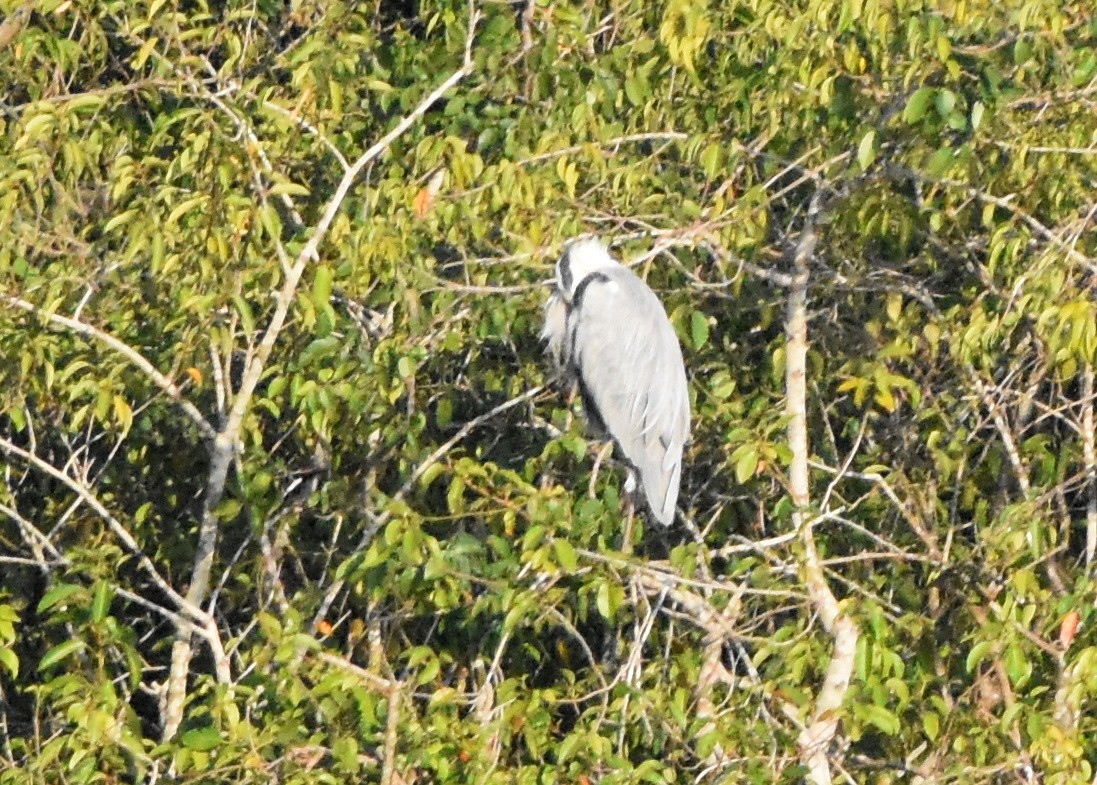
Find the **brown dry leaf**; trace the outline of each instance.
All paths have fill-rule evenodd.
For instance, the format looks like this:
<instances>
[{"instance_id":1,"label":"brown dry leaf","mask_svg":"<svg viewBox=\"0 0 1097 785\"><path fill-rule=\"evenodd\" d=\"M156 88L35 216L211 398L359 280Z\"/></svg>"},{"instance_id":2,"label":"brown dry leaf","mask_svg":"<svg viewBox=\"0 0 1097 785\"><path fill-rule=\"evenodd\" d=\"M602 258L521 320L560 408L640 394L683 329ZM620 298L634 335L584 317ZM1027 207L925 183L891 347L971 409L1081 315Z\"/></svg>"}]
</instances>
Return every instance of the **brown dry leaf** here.
<instances>
[{"instance_id":1,"label":"brown dry leaf","mask_svg":"<svg viewBox=\"0 0 1097 785\"><path fill-rule=\"evenodd\" d=\"M438 169L430 178L425 187L420 190L413 199L412 205L417 218L421 220L429 213L432 203L434 199L440 191L445 178L445 169Z\"/></svg>"},{"instance_id":2,"label":"brown dry leaf","mask_svg":"<svg viewBox=\"0 0 1097 785\"><path fill-rule=\"evenodd\" d=\"M32 7L32 3L27 3L12 12L0 24L0 51L4 48L17 36L21 33L31 13Z\"/></svg>"},{"instance_id":3,"label":"brown dry leaf","mask_svg":"<svg viewBox=\"0 0 1097 785\"><path fill-rule=\"evenodd\" d=\"M1065 650L1069 648L1075 638L1080 622L1080 615L1078 611L1069 611L1063 618L1060 628L1059 641L1061 648Z\"/></svg>"},{"instance_id":4,"label":"brown dry leaf","mask_svg":"<svg viewBox=\"0 0 1097 785\"><path fill-rule=\"evenodd\" d=\"M429 211L430 207L431 196L428 188L424 187L416 195L413 200L413 208L417 218L422 220Z\"/></svg>"}]
</instances>

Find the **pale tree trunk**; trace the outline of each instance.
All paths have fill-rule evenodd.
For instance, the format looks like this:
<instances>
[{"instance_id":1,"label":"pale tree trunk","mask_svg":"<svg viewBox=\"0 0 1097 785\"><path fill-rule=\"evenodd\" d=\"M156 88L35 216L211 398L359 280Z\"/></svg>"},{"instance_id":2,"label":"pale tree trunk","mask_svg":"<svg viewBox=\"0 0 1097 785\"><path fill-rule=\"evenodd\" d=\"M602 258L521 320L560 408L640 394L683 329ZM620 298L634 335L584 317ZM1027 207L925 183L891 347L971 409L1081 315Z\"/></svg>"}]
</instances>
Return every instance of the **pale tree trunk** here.
<instances>
[{"instance_id":1,"label":"pale tree trunk","mask_svg":"<svg viewBox=\"0 0 1097 785\"><path fill-rule=\"evenodd\" d=\"M1087 569L1092 572L1097 554L1097 450L1095 450L1094 421L1094 371L1092 366L1087 364L1083 371L1082 380L1082 434L1083 452L1088 486L1086 538L1085 555Z\"/></svg>"},{"instance_id":2,"label":"pale tree trunk","mask_svg":"<svg viewBox=\"0 0 1097 785\"><path fill-rule=\"evenodd\" d=\"M1087 571L1092 575L1095 568L1095 555L1097 551L1097 450L1095 446L1094 423L1094 370L1088 363L1081 373L1081 415L1080 420L1083 456L1087 481L1087 498L1085 560ZM1054 701L1054 717L1062 729L1073 735L1077 733L1082 714L1086 678L1088 670L1086 658L1078 658L1071 664L1067 665L1067 654L1073 638L1073 633L1068 633L1066 638L1061 631L1059 661L1060 675ZM1097 775L1093 781L1097 785Z\"/></svg>"},{"instance_id":3,"label":"pale tree trunk","mask_svg":"<svg viewBox=\"0 0 1097 785\"><path fill-rule=\"evenodd\" d=\"M808 781L818 785L830 785L831 776L827 750L837 731L839 709L848 690L852 674L859 631L853 619L843 612L827 583L814 541L809 505L809 451L807 421L807 292L810 275L809 265L817 240L815 223L820 209L821 194L817 192L810 205L804 228L793 259L794 271L789 291L786 318L786 411L789 418L788 436L792 457L790 468L790 491L795 507L793 521L803 548L801 567L804 581L813 608L834 643L833 653L815 702L815 707L800 737L801 758L808 771Z\"/></svg>"}]
</instances>

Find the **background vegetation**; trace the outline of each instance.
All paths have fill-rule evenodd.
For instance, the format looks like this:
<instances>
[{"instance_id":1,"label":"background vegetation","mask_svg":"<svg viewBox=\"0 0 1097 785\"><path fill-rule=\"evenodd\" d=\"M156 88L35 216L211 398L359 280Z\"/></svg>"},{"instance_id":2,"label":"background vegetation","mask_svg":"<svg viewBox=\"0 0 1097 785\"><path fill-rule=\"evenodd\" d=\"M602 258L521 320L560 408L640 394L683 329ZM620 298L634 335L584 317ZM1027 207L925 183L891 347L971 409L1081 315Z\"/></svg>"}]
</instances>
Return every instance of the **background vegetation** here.
<instances>
[{"instance_id":1,"label":"background vegetation","mask_svg":"<svg viewBox=\"0 0 1097 785\"><path fill-rule=\"evenodd\" d=\"M1097 21L1082 0L803 0L522 2L277 0L0 0L0 782L562 783L847 781L1094 783L1097 764L1097 489L1093 371L1097 346ZM568 237L601 234L662 294L686 352L695 412L678 524L665 533L638 526L625 552L618 466L595 464L576 404L552 377L537 341L545 280ZM806 396L790 388L806 348ZM795 326L806 293L806 338Z\"/></svg>"}]
</instances>

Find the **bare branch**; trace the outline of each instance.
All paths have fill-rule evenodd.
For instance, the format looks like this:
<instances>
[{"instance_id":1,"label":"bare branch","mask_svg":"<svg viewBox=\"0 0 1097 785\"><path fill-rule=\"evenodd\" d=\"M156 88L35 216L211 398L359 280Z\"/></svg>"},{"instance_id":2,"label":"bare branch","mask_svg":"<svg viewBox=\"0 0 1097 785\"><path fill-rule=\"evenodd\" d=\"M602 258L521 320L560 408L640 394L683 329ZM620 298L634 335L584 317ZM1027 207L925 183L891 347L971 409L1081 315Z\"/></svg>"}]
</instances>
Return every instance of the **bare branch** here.
<instances>
[{"instance_id":1,"label":"bare branch","mask_svg":"<svg viewBox=\"0 0 1097 785\"><path fill-rule=\"evenodd\" d=\"M301 117L297 113L287 109L272 101L264 100L262 106L285 117L318 138L339 162L343 169L347 169L349 165L345 157L336 145L318 128Z\"/></svg>"},{"instance_id":2,"label":"bare branch","mask_svg":"<svg viewBox=\"0 0 1097 785\"><path fill-rule=\"evenodd\" d=\"M930 184L957 188L969 196L982 202L993 205L1007 211L1027 225L1039 236L1045 239L1062 252L1069 259L1084 266L1091 271L1097 271L1097 262L1076 250L1055 232L1027 212L1013 204L1014 193L1006 197L1001 197L981 191L963 182L944 178L939 179L931 178L909 169L901 167L890 167L906 178Z\"/></svg>"},{"instance_id":3,"label":"bare branch","mask_svg":"<svg viewBox=\"0 0 1097 785\"><path fill-rule=\"evenodd\" d=\"M517 165L521 166L553 159L582 151L591 145L596 145L601 148L612 148L615 153L621 144L639 143L647 141L684 141L690 138L687 133L667 131L663 132L642 133L620 136L601 142L592 142L585 144L579 144L557 150L542 153L517 161Z\"/></svg>"},{"instance_id":4,"label":"bare branch","mask_svg":"<svg viewBox=\"0 0 1097 785\"><path fill-rule=\"evenodd\" d=\"M371 689L379 691L387 695L399 692L402 685L398 681L386 678L363 668L343 658L328 652L321 652L315 655L322 662L353 674L367 684Z\"/></svg>"},{"instance_id":5,"label":"bare branch","mask_svg":"<svg viewBox=\"0 0 1097 785\"><path fill-rule=\"evenodd\" d=\"M87 487L47 462L38 456L23 449L0 436L0 449L24 461L40 471L63 483L104 520L115 535L137 558L139 564L162 592L173 600L177 606L199 624L205 624L209 618L198 606L177 593L167 581L161 576L153 563L143 552L136 540L91 492Z\"/></svg>"},{"instance_id":6,"label":"bare branch","mask_svg":"<svg viewBox=\"0 0 1097 785\"><path fill-rule=\"evenodd\" d=\"M388 693L386 727L384 738L383 761L381 779L381 785L392 785L396 781L395 762L399 725L400 692L397 688Z\"/></svg>"},{"instance_id":7,"label":"bare branch","mask_svg":"<svg viewBox=\"0 0 1097 785\"><path fill-rule=\"evenodd\" d=\"M48 551L54 560L63 565L67 565L68 561L56 548L49 538L15 509L0 503L0 511L13 520L22 531L24 538L34 554L39 564L45 572L46 564L44 551Z\"/></svg>"}]
</instances>

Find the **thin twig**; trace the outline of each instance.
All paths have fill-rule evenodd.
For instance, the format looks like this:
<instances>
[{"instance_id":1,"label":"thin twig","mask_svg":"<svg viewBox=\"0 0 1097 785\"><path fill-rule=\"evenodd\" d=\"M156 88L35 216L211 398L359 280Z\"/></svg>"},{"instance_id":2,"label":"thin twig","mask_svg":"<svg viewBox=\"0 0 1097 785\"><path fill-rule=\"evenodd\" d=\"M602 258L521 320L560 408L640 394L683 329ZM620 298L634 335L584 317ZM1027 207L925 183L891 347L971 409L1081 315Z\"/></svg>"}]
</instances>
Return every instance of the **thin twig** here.
<instances>
[{"instance_id":1,"label":"thin twig","mask_svg":"<svg viewBox=\"0 0 1097 785\"><path fill-rule=\"evenodd\" d=\"M87 487L38 456L23 449L0 436L0 449L24 461L40 471L63 483L104 520L115 535L138 560L139 564L163 593L172 599L179 608L187 612L191 618L200 624L204 624L210 617L199 607L176 592L172 586L161 576L153 563L144 553L135 539Z\"/></svg>"},{"instance_id":2,"label":"thin twig","mask_svg":"<svg viewBox=\"0 0 1097 785\"><path fill-rule=\"evenodd\" d=\"M198 428L206 439L213 439L216 435L216 430L194 405L183 396L183 391L170 379L154 367L149 361L133 348L110 334L85 322L46 311L31 303L16 297L8 295L3 297L4 301L13 306L42 318L55 325L59 325L79 334L95 339L119 353L142 371L170 398L177 403L188 417Z\"/></svg>"},{"instance_id":3,"label":"thin twig","mask_svg":"<svg viewBox=\"0 0 1097 785\"><path fill-rule=\"evenodd\" d=\"M613 138L602 142L592 142L575 145L557 150L538 154L517 161L517 165L521 166L552 159L580 152L590 146L595 145L600 148L616 148L623 144L651 141L684 141L689 139L689 134L678 132L654 132L627 135Z\"/></svg>"},{"instance_id":4,"label":"thin twig","mask_svg":"<svg viewBox=\"0 0 1097 785\"><path fill-rule=\"evenodd\" d=\"M476 428L507 410L539 394L545 387L539 386L501 404L469 421L459 429L457 433L441 445L422 461L392 497L393 502L401 500L410 492L421 477L435 464ZM312 621L313 630L324 619L331 604L345 585L345 580L335 580L329 587ZM359 552L365 549L378 530L386 525L392 514L387 510L376 516L371 526L367 527L354 550Z\"/></svg>"}]
</instances>

